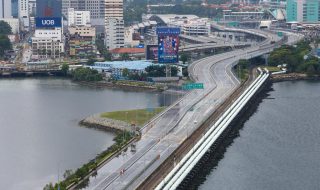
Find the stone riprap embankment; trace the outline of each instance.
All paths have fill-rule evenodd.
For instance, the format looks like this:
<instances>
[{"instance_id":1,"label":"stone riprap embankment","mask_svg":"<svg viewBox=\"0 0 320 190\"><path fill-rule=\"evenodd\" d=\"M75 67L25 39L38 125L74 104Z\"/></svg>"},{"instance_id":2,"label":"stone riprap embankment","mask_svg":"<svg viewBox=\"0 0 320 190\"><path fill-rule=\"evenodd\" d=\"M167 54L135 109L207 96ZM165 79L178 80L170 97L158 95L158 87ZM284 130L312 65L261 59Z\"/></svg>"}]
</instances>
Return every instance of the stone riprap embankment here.
<instances>
[{"instance_id":1,"label":"stone riprap embankment","mask_svg":"<svg viewBox=\"0 0 320 190\"><path fill-rule=\"evenodd\" d=\"M79 122L80 124L89 128L94 128L102 130L111 131L122 131L126 130L127 131L132 131L132 127L127 123L123 121L116 120L103 117L101 117L101 114L95 114L93 115L88 117L84 119Z\"/></svg>"}]
</instances>

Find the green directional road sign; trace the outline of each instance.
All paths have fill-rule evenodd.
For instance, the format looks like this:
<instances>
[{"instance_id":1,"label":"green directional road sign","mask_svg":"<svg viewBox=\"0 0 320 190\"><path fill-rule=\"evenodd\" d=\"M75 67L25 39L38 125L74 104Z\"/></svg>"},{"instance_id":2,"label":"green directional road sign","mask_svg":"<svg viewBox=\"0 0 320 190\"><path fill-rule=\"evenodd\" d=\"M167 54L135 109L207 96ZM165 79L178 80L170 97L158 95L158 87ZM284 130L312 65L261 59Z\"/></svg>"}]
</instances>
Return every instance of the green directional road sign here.
<instances>
[{"instance_id":1,"label":"green directional road sign","mask_svg":"<svg viewBox=\"0 0 320 190\"><path fill-rule=\"evenodd\" d=\"M283 32L277 32L277 34L279 37L283 37Z\"/></svg>"},{"instance_id":2,"label":"green directional road sign","mask_svg":"<svg viewBox=\"0 0 320 190\"><path fill-rule=\"evenodd\" d=\"M188 84L184 84L182 87L183 90L187 90L198 89L204 89L204 87L203 83L190 83Z\"/></svg>"}]
</instances>

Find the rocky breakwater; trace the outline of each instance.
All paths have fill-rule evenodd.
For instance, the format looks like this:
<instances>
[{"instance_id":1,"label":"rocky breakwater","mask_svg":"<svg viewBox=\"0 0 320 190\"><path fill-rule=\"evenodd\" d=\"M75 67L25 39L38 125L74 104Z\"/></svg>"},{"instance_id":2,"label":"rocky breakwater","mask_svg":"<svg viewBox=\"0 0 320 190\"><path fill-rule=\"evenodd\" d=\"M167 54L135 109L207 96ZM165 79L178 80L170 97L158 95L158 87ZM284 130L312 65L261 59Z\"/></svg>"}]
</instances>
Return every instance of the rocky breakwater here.
<instances>
[{"instance_id":1,"label":"rocky breakwater","mask_svg":"<svg viewBox=\"0 0 320 190\"><path fill-rule=\"evenodd\" d=\"M290 73L286 74L283 74L271 75L271 78L273 82L289 81L300 80L319 80L320 78L318 75L308 75L304 73Z\"/></svg>"},{"instance_id":2,"label":"rocky breakwater","mask_svg":"<svg viewBox=\"0 0 320 190\"><path fill-rule=\"evenodd\" d=\"M100 130L116 132L119 131L132 131L132 127L127 123L126 122L112 119L103 117L101 117L101 114L95 114L93 115L88 117L80 121L79 124L86 127Z\"/></svg>"}]
</instances>

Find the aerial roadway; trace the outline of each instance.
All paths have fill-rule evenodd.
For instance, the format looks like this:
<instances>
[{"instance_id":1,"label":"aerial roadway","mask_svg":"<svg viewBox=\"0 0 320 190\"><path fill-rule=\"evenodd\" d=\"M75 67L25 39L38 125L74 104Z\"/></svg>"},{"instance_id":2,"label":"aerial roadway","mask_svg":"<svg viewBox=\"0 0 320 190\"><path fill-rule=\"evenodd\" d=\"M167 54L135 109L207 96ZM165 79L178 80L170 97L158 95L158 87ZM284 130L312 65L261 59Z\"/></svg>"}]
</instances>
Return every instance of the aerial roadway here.
<instances>
[{"instance_id":1,"label":"aerial roadway","mask_svg":"<svg viewBox=\"0 0 320 190\"><path fill-rule=\"evenodd\" d=\"M141 130L142 135L140 140L136 144L136 152L134 153L128 151L120 156L113 159L108 162L98 170L98 175L94 177L90 177L89 185L84 189L93 189L97 190L108 189L135 189L145 181L147 177L153 173L173 152L190 134L200 126L202 122L212 114L217 108L220 105L235 91L241 82L236 78L232 72L232 66L236 64L239 59L247 59L267 53L282 43L282 40L274 34L267 32L255 30L245 30L267 38L260 43L254 44L250 47L208 57L195 62L189 67L189 73L195 81L204 84L204 89L193 90L188 93L182 98L168 108L161 114ZM302 37L288 34L291 44ZM275 40L275 44L270 42Z\"/></svg>"}]
</instances>

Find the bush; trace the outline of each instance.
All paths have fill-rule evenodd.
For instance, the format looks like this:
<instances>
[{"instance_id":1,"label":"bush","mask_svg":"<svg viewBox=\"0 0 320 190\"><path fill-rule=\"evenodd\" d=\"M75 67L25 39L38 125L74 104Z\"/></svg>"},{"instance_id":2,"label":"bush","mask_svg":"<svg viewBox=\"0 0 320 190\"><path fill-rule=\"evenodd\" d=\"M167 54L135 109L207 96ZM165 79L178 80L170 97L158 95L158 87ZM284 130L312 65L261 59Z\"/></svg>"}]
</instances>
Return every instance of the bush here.
<instances>
[{"instance_id":1,"label":"bush","mask_svg":"<svg viewBox=\"0 0 320 190\"><path fill-rule=\"evenodd\" d=\"M101 81L103 79L102 75L98 73L98 71L93 69L87 68L77 68L77 69L73 71L72 76L75 81Z\"/></svg>"}]
</instances>

